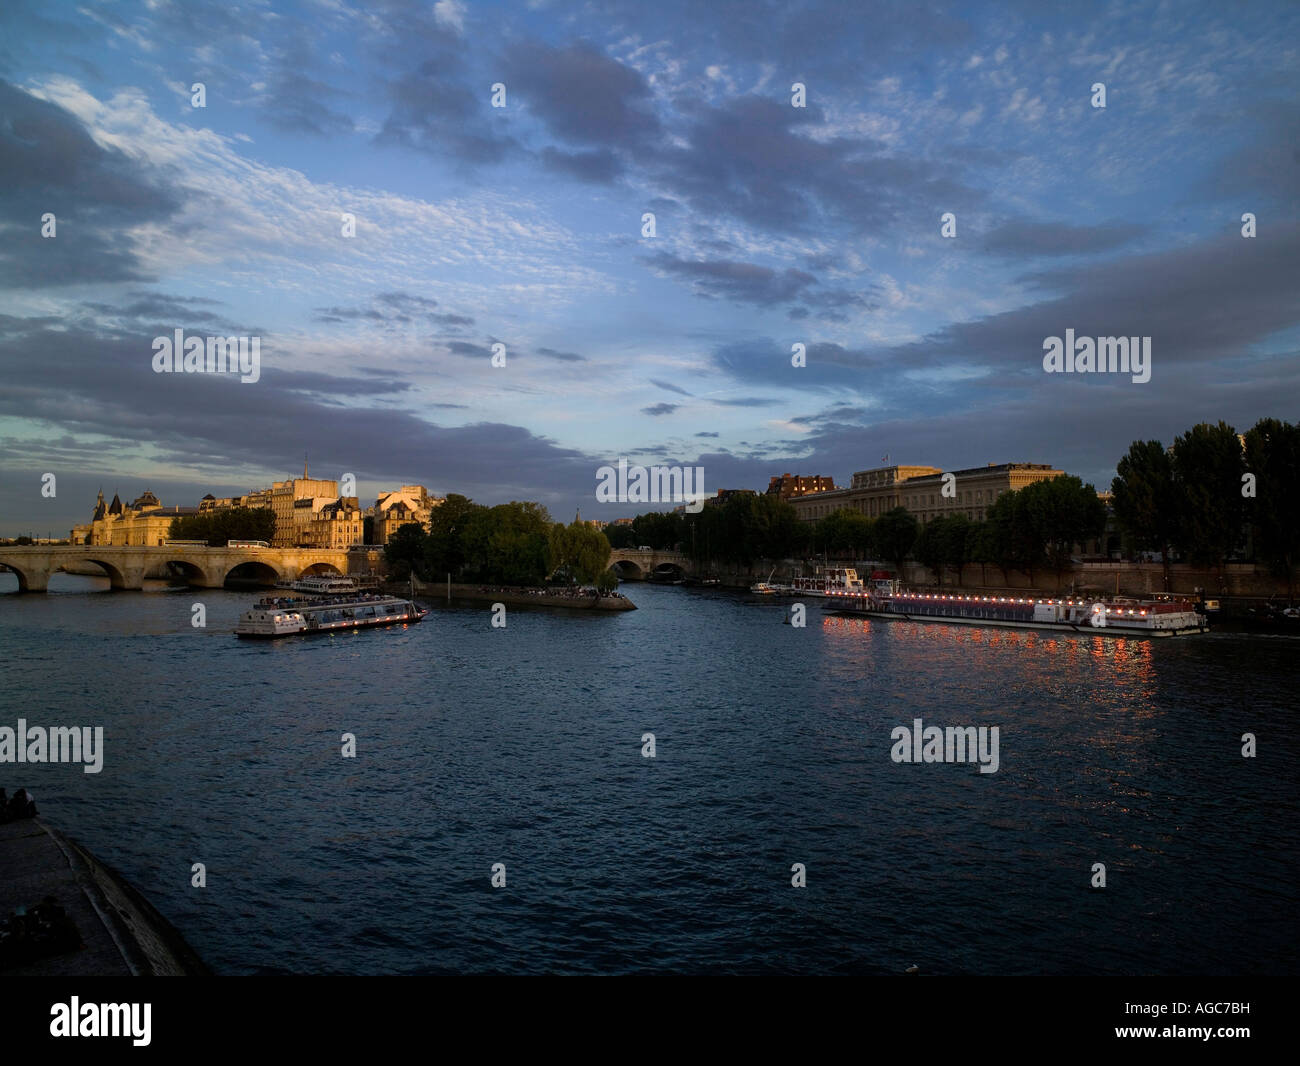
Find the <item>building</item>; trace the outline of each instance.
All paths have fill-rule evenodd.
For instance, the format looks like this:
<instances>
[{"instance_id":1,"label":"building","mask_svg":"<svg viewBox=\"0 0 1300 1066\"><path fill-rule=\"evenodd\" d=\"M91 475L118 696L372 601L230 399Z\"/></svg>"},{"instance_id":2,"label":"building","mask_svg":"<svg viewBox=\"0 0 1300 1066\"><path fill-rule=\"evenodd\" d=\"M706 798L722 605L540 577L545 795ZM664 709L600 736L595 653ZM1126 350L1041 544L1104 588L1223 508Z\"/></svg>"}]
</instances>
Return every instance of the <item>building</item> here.
<instances>
[{"instance_id":1,"label":"building","mask_svg":"<svg viewBox=\"0 0 1300 1066\"><path fill-rule=\"evenodd\" d=\"M81 544L121 546L162 546L170 537L170 525L175 518L197 514L199 509L191 507L165 507L153 493L147 490L129 505L122 505L119 495L115 494L111 503L106 506L101 490L90 522L73 528L70 534L70 541Z\"/></svg>"},{"instance_id":2,"label":"building","mask_svg":"<svg viewBox=\"0 0 1300 1066\"><path fill-rule=\"evenodd\" d=\"M779 477L773 476L767 490L767 495L775 495L785 500L798 496L836 490L832 478L818 475L801 476L785 473Z\"/></svg>"},{"instance_id":3,"label":"building","mask_svg":"<svg viewBox=\"0 0 1300 1066\"><path fill-rule=\"evenodd\" d=\"M1005 492L1020 489L1035 482L1061 476L1065 473L1046 464L1005 463L945 472L933 467L913 466L894 466L857 472L853 476L850 488L792 498L791 502L802 520L814 522L837 510L850 509L873 519L901 505L924 524L938 517L959 513L974 521L983 520L995 500Z\"/></svg>"},{"instance_id":4,"label":"building","mask_svg":"<svg viewBox=\"0 0 1300 1066\"><path fill-rule=\"evenodd\" d=\"M445 498L430 495L427 489L420 485L405 485L398 489L381 493L372 508L373 522L372 543L379 545L386 544L393 533L404 524L416 523L427 530L433 509L445 502Z\"/></svg>"},{"instance_id":5,"label":"building","mask_svg":"<svg viewBox=\"0 0 1300 1066\"><path fill-rule=\"evenodd\" d=\"M733 497L741 495L757 495L756 490L746 489L719 489L714 497L704 500L703 506L719 506L724 505L727 501Z\"/></svg>"},{"instance_id":6,"label":"building","mask_svg":"<svg viewBox=\"0 0 1300 1066\"><path fill-rule=\"evenodd\" d=\"M304 477L273 483L270 490L249 494L253 497L262 497L264 493L269 493L269 503L275 517L274 547L303 546L302 538L306 535L306 527L317 521L315 515L322 507L339 499L338 482L332 479L310 479L307 464L304 463ZM298 501L310 501L304 506L300 506Z\"/></svg>"},{"instance_id":7,"label":"building","mask_svg":"<svg viewBox=\"0 0 1300 1066\"><path fill-rule=\"evenodd\" d=\"M310 548L345 549L363 542L364 518L357 497L338 497L332 500L319 497L305 497L294 502L294 546Z\"/></svg>"},{"instance_id":8,"label":"building","mask_svg":"<svg viewBox=\"0 0 1300 1066\"><path fill-rule=\"evenodd\" d=\"M792 497L790 501L801 519L814 522L837 510L850 509L873 518L901 505L899 486L911 478L941 474L940 469L929 466L894 466L861 471L853 474L850 487L797 497Z\"/></svg>"}]
</instances>

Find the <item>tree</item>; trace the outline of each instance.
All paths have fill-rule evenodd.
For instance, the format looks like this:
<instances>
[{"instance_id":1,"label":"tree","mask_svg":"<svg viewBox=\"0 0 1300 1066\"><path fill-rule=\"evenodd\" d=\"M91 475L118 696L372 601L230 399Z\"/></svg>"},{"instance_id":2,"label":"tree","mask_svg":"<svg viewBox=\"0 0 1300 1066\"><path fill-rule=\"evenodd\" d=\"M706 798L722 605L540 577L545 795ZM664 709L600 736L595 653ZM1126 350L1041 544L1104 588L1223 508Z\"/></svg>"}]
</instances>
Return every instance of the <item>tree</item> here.
<instances>
[{"instance_id":1,"label":"tree","mask_svg":"<svg viewBox=\"0 0 1300 1066\"><path fill-rule=\"evenodd\" d=\"M374 515L365 515L363 519L363 543L371 546L374 542Z\"/></svg>"},{"instance_id":2,"label":"tree","mask_svg":"<svg viewBox=\"0 0 1300 1066\"><path fill-rule=\"evenodd\" d=\"M621 524L617 525L611 524L604 530L612 549L624 549L636 547L635 534L631 524Z\"/></svg>"},{"instance_id":3,"label":"tree","mask_svg":"<svg viewBox=\"0 0 1300 1066\"><path fill-rule=\"evenodd\" d=\"M261 540L272 543L275 533L275 513L269 508L234 507L224 508L195 515L176 517L169 526L169 536L174 539L204 540L211 546L224 546L228 540Z\"/></svg>"},{"instance_id":4,"label":"tree","mask_svg":"<svg viewBox=\"0 0 1300 1066\"><path fill-rule=\"evenodd\" d=\"M608 569L611 550L609 542L604 533L590 526L576 522L567 526L557 523L551 526L548 537L548 559L551 575L562 572L572 581L584 585L591 584Z\"/></svg>"},{"instance_id":5,"label":"tree","mask_svg":"<svg viewBox=\"0 0 1300 1066\"><path fill-rule=\"evenodd\" d=\"M935 518L921 529L914 550L917 559L936 574L938 584L942 586L944 568L951 565L957 569L957 579L960 586L963 567L969 562L974 551L974 525L964 514L951 514Z\"/></svg>"},{"instance_id":6,"label":"tree","mask_svg":"<svg viewBox=\"0 0 1300 1066\"><path fill-rule=\"evenodd\" d=\"M466 561L462 537L471 516L487 509L461 494L449 494L443 503L433 509L429 522L429 532L425 542L423 570L431 579L439 579L443 574L459 575Z\"/></svg>"},{"instance_id":7,"label":"tree","mask_svg":"<svg viewBox=\"0 0 1300 1066\"><path fill-rule=\"evenodd\" d=\"M1105 509L1093 486L1072 475L1062 475L1031 484L1013 494L1025 525L1022 535L1028 540L1024 550L1031 560L1044 557L1057 575L1059 589L1063 574L1073 566L1072 553L1075 545L1100 535L1105 527Z\"/></svg>"},{"instance_id":8,"label":"tree","mask_svg":"<svg viewBox=\"0 0 1300 1066\"><path fill-rule=\"evenodd\" d=\"M427 534L421 524L412 522L403 524L390 535L384 547L385 561L393 578L402 580L413 572L422 579L430 576L423 569L422 565L425 555Z\"/></svg>"},{"instance_id":9,"label":"tree","mask_svg":"<svg viewBox=\"0 0 1300 1066\"><path fill-rule=\"evenodd\" d=\"M1182 498L1170 452L1158 441L1133 441L1127 454L1117 463L1117 476L1112 480L1113 508L1117 521L1137 550L1161 552L1164 588L1171 589L1170 552L1179 529Z\"/></svg>"},{"instance_id":10,"label":"tree","mask_svg":"<svg viewBox=\"0 0 1300 1066\"><path fill-rule=\"evenodd\" d=\"M947 546L943 524L943 518L939 517L922 526L916 539L913 551L917 559L936 576L938 586L942 588L943 570L947 560Z\"/></svg>"},{"instance_id":11,"label":"tree","mask_svg":"<svg viewBox=\"0 0 1300 1066\"><path fill-rule=\"evenodd\" d=\"M1192 562L1216 567L1221 572L1227 558L1237 547L1241 536L1243 515L1242 476L1245 471L1242 446L1235 429L1221 420L1215 425L1199 424L1174 441L1172 458L1174 471L1182 500L1179 532L1180 544Z\"/></svg>"},{"instance_id":12,"label":"tree","mask_svg":"<svg viewBox=\"0 0 1300 1066\"><path fill-rule=\"evenodd\" d=\"M1254 496L1244 498L1245 512L1253 533L1257 557L1277 576L1287 580L1288 602L1294 602L1296 566L1300 564L1300 495L1295 491L1294 481L1300 469L1300 426L1273 419L1262 419L1245 434L1245 463L1247 471L1255 475Z\"/></svg>"},{"instance_id":13,"label":"tree","mask_svg":"<svg viewBox=\"0 0 1300 1066\"><path fill-rule=\"evenodd\" d=\"M873 531L873 539L877 550L882 557L895 563L901 578L904 564L918 537L919 527L917 519L901 506L894 508L882 515L876 520Z\"/></svg>"},{"instance_id":14,"label":"tree","mask_svg":"<svg viewBox=\"0 0 1300 1066\"><path fill-rule=\"evenodd\" d=\"M643 544L658 550L673 550L683 538L683 515L676 513L648 512L634 517L632 525L634 543L629 546L638 547Z\"/></svg>"},{"instance_id":15,"label":"tree","mask_svg":"<svg viewBox=\"0 0 1300 1066\"><path fill-rule=\"evenodd\" d=\"M539 585L548 574L548 534L552 524L547 510L538 503L513 501L490 508L480 508L469 515L460 537L466 568L480 580L506 585Z\"/></svg>"},{"instance_id":16,"label":"tree","mask_svg":"<svg viewBox=\"0 0 1300 1066\"><path fill-rule=\"evenodd\" d=\"M851 509L841 509L832 512L817 522L813 527L809 539L814 551L829 554L849 554L855 558L866 558L870 555L872 540L872 521L865 516Z\"/></svg>"},{"instance_id":17,"label":"tree","mask_svg":"<svg viewBox=\"0 0 1300 1066\"><path fill-rule=\"evenodd\" d=\"M1011 490L1001 494L987 511L983 549L989 561L998 567L1002 574L1004 584L1008 584L1011 571L1018 570L1026 572L1032 585L1034 570L1043 560L1043 545L1032 528L1020 490Z\"/></svg>"},{"instance_id":18,"label":"tree","mask_svg":"<svg viewBox=\"0 0 1300 1066\"><path fill-rule=\"evenodd\" d=\"M981 585L987 586L987 564L998 565L992 529L987 521L972 522L969 539L971 555L971 561L981 565ZM1004 585L1007 578L1004 571Z\"/></svg>"},{"instance_id":19,"label":"tree","mask_svg":"<svg viewBox=\"0 0 1300 1066\"><path fill-rule=\"evenodd\" d=\"M776 495L760 494L747 494L739 499L747 506L746 521L746 535L751 553L758 558L773 560L788 558L806 542L806 531L793 506Z\"/></svg>"},{"instance_id":20,"label":"tree","mask_svg":"<svg viewBox=\"0 0 1300 1066\"><path fill-rule=\"evenodd\" d=\"M964 567L974 560L976 546L975 541L977 525L963 513L954 513L943 518L947 562L957 570L957 585L961 586Z\"/></svg>"}]
</instances>

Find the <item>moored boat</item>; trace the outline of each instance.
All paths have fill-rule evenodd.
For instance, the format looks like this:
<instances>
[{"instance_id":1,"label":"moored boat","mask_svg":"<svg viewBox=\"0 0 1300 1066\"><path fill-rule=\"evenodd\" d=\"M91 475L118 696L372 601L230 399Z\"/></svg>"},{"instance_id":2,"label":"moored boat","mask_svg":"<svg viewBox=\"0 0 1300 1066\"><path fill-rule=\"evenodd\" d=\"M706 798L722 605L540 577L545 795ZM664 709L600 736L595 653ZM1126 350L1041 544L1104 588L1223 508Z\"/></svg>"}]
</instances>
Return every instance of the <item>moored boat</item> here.
<instances>
[{"instance_id":1,"label":"moored boat","mask_svg":"<svg viewBox=\"0 0 1300 1066\"><path fill-rule=\"evenodd\" d=\"M1091 635L1165 637L1209 632L1209 626L1191 602L1170 597L1140 598L1119 597L1054 599L1029 597L1001 597L904 591L893 580L874 577L865 591L830 593L824 606L824 610L885 620L914 621L1078 632Z\"/></svg>"},{"instance_id":2,"label":"moored boat","mask_svg":"<svg viewBox=\"0 0 1300 1066\"><path fill-rule=\"evenodd\" d=\"M866 590L864 584L854 568L828 568L819 570L814 576L796 578L791 589L795 594L822 597L837 593L860 593Z\"/></svg>"}]
</instances>

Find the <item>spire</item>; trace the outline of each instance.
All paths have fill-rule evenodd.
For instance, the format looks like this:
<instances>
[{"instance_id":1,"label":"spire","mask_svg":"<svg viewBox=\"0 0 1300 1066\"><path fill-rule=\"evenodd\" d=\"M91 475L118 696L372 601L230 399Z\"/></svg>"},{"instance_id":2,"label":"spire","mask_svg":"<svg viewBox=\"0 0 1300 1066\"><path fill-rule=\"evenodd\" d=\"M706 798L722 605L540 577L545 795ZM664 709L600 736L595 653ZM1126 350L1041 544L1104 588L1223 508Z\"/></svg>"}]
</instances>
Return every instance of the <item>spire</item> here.
<instances>
[{"instance_id":1,"label":"spire","mask_svg":"<svg viewBox=\"0 0 1300 1066\"><path fill-rule=\"evenodd\" d=\"M306 452L304 454L304 468L303 479L306 480L308 479L308 456Z\"/></svg>"},{"instance_id":2,"label":"spire","mask_svg":"<svg viewBox=\"0 0 1300 1066\"><path fill-rule=\"evenodd\" d=\"M581 524L580 508L579 506L575 514L574 524Z\"/></svg>"}]
</instances>

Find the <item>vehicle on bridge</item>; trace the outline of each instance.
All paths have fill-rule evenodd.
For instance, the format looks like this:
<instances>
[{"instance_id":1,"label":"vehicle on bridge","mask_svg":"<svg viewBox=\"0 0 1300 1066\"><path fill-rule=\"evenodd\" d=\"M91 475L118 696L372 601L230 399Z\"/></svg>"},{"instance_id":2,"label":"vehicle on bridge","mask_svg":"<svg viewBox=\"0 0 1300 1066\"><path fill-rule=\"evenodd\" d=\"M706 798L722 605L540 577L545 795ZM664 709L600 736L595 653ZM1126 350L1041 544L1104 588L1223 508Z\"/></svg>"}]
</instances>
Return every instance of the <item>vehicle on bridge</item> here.
<instances>
[{"instance_id":1,"label":"vehicle on bridge","mask_svg":"<svg viewBox=\"0 0 1300 1066\"><path fill-rule=\"evenodd\" d=\"M263 540L228 540L226 544L226 548L269 548L270 544Z\"/></svg>"}]
</instances>

